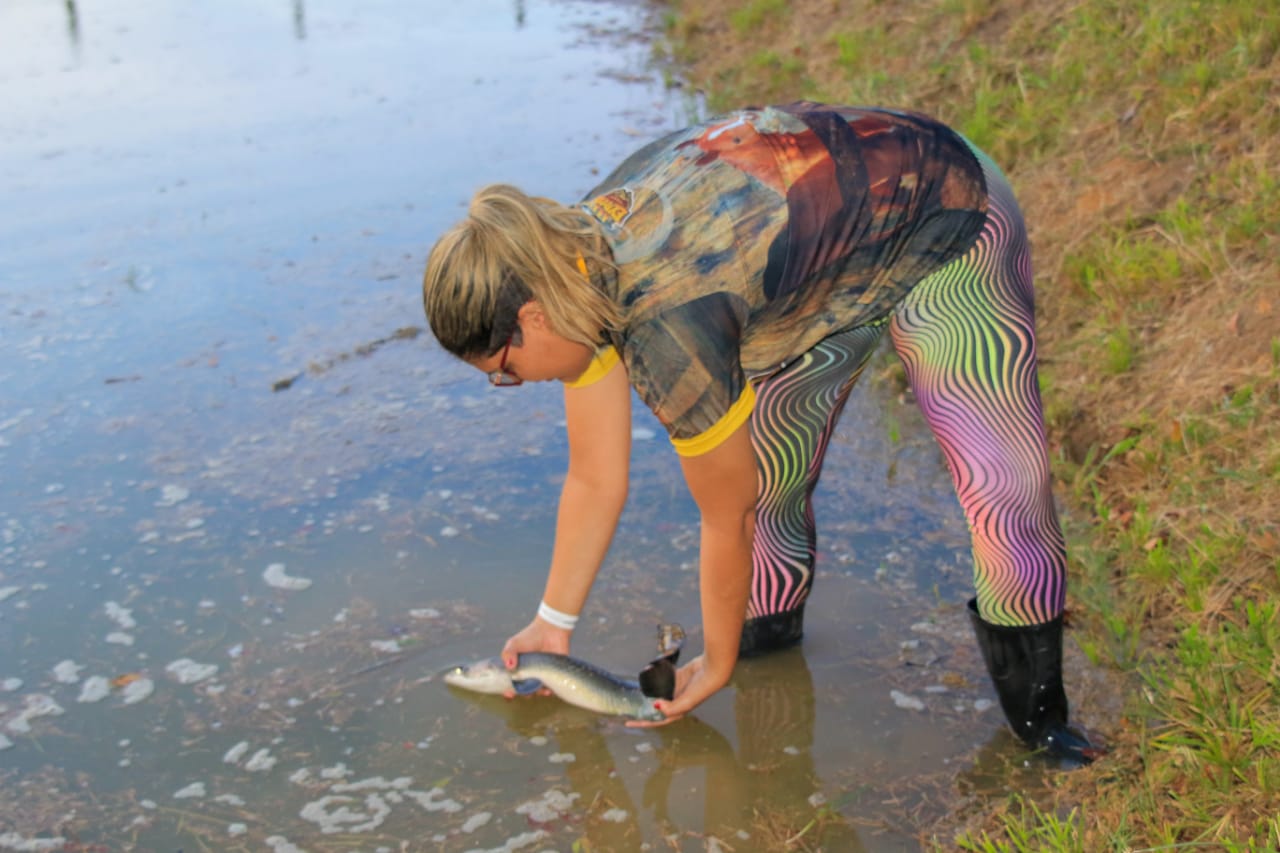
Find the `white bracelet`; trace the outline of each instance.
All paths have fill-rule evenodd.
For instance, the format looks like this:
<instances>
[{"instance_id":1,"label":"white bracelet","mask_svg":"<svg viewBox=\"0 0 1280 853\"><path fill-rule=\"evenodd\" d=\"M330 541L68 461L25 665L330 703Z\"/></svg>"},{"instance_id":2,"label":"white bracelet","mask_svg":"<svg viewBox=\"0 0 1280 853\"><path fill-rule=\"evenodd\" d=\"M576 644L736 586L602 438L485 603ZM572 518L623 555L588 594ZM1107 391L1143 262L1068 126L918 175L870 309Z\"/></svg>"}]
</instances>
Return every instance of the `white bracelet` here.
<instances>
[{"instance_id":1,"label":"white bracelet","mask_svg":"<svg viewBox=\"0 0 1280 853\"><path fill-rule=\"evenodd\" d=\"M564 613L554 608L542 601L538 608L537 615L546 622L556 627L570 631L574 629L578 621L578 616Z\"/></svg>"}]
</instances>

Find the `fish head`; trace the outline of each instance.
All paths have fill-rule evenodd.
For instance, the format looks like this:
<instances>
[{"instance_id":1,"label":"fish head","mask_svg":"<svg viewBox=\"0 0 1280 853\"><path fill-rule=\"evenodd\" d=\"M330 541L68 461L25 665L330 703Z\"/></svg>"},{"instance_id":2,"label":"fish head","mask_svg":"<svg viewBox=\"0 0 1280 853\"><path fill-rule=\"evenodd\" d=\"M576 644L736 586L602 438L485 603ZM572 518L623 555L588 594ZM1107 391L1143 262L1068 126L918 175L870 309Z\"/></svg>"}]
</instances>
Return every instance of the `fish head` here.
<instances>
[{"instance_id":1,"label":"fish head","mask_svg":"<svg viewBox=\"0 0 1280 853\"><path fill-rule=\"evenodd\" d=\"M444 672L442 678L446 684L474 692L501 695L514 689L511 675L499 659L492 658L465 665L454 666Z\"/></svg>"}]
</instances>

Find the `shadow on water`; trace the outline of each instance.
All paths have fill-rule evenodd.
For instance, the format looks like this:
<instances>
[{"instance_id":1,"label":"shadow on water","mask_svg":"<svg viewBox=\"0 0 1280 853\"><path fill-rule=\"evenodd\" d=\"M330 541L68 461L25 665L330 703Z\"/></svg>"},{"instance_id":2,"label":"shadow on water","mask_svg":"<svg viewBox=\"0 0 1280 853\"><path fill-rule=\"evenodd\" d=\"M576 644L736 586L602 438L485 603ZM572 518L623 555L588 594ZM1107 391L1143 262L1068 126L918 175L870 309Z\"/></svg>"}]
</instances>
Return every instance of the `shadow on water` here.
<instances>
[{"instance_id":1,"label":"shadow on water","mask_svg":"<svg viewBox=\"0 0 1280 853\"><path fill-rule=\"evenodd\" d=\"M425 250L481 183L505 179L568 201L637 146L699 113L697 98L665 87L649 62L647 7L627 2L484 2L432 5L383 0L360 12L300 0L272 5L119 0L91 5L19 0L0 9L10 49L0 53L0 189L13 203L0 208L0 466L0 849L501 850L567 848L917 850L920 830L962 798L999 794L1011 757L959 605L968 587L965 532L936 451L912 409L872 382L856 393L817 496L823 550L803 648L741 665L732 685L678 725L639 731L544 698L508 702L447 690L436 676L449 664L489 655L526 619L541 587L565 451L555 388L492 391L475 372L443 356L422 331L418 283ZM657 423L637 412L631 502L574 644L576 653L623 674L646 660L656 622L682 622L699 648L694 509ZM990 739L995 771L974 771L973 754Z\"/></svg>"}]
</instances>

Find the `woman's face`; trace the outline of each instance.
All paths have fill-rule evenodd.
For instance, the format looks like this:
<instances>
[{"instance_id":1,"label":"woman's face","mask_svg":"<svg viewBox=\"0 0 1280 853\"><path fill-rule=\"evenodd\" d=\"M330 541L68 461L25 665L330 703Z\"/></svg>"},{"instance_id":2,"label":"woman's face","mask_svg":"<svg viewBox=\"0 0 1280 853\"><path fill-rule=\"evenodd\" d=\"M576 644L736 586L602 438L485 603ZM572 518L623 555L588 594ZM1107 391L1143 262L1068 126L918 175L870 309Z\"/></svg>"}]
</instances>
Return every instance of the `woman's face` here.
<instances>
[{"instance_id":1,"label":"woman's face","mask_svg":"<svg viewBox=\"0 0 1280 853\"><path fill-rule=\"evenodd\" d=\"M491 356L470 362L488 375L501 371L508 378L505 384L517 384L510 380L517 379L524 382L553 381L571 381L578 378L588 367L595 353L591 348L563 337L552 331L545 315L536 301L529 301L519 311L519 332L503 349Z\"/></svg>"}]
</instances>

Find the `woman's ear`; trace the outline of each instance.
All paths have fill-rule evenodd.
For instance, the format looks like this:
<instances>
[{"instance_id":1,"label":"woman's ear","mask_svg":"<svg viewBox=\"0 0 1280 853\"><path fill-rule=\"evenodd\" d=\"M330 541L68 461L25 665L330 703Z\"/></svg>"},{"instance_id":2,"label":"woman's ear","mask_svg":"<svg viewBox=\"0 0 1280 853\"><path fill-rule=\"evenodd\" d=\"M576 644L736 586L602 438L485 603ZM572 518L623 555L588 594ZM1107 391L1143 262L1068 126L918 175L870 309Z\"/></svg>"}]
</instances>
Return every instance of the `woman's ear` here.
<instances>
[{"instance_id":1,"label":"woman's ear","mask_svg":"<svg viewBox=\"0 0 1280 853\"><path fill-rule=\"evenodd\" d=\"M518 313L518 317L522 326L527 323L542 329L548 328L547 319L543 310L537 300L528 300L520 309Z\"/></svg>"}]
</instances>

